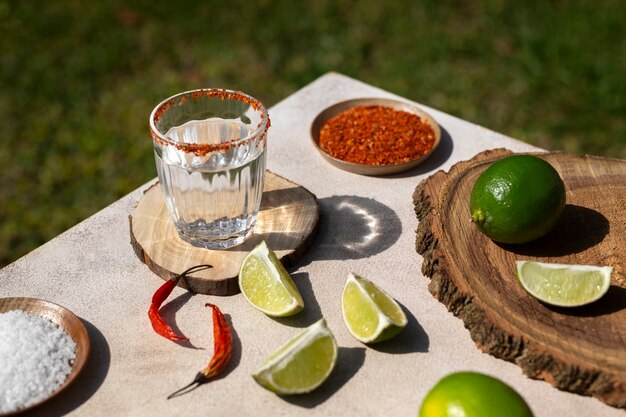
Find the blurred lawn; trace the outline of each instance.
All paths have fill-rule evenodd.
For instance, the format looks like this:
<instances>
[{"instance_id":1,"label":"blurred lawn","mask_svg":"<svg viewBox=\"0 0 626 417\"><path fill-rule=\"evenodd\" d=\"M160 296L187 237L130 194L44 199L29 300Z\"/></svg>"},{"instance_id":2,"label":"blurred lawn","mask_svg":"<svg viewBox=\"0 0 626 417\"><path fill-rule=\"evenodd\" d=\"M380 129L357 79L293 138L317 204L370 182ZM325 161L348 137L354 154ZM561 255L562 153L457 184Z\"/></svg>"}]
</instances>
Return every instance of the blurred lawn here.
<instances>
[{"instance_id":1,"label":"blurred lawn","mask_svg":"<svg viewBox=\"0 0 626 417\"><path fill-rule=\"evenodd\" d=\"M626 6L622 0L607 1L382 1L378 0L270 1L57 1L0 0L0 165L0 266L5 265L156 176L146 120L156 102L181 90L212 86L244 90L270 106L329 70L337 71L541 147L626 158Z\"/></svg>"}]
</instances>

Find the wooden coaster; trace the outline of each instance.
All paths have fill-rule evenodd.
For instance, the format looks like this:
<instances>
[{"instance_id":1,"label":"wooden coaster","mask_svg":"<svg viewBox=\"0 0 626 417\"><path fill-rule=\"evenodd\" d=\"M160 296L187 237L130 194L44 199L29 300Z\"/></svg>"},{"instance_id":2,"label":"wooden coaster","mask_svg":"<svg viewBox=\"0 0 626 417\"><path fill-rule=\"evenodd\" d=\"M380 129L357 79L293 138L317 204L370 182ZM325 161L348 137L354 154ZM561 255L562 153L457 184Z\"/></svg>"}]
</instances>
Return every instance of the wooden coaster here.
<instances>
[{"instance_id":1,"label":"wooden coaster","mask_svg":"<svg viewBox=\"0 0 626 417\"><path fill-rule=\"evenodd\" d=\"M626 161L599 157L580 157L566 153L542 153L537 155L552 164L562 177L566 188L566 207L556 227L545 236L533 242L519 245L497 244L479 232L470 219L469 198L474 182L490 164L511 153L505 149L481 153L471 160L458 163L447 173L440 171L418 185L413 197L419 224L417 232L417 251L425 257L422 266L424 274L431 277L429 291L452 312L463 320L477 346L492 355L518 364L529 377L545 380L560 389L594 397L612 406L626 408L626 261L625 257L626 227L624 212L626 205ZM515 260L537 260L541 262L609 266L614 268L610 289L604 297L590 305L574 308L557 308L541 303L523 290L516 279Z\"/></svg>"},{"instance_id":2,"label":"wooden coaster","mask_svg":"<svg viewBox=\"0 0 626 417\"><path fill-rule=\"evenodd\" d=\"M155 273L165 280L179 274L192 266L202 264L212 264L213 268L198 272L179 283L181 287L190 289L196 293L218 295L231 295L239 292L237 278L242 261L251 249L263 240L272 248L285 266L292 265L300 259L312 242L316 234L319 218L319 207L316 197L305 188L267 170L262 201L253 236L241 245L225 250L211 250L195 247L180 238L168 213L161 188L158 183L146 190L133 212L129 215L131 243L138 257Z\"/></svg>"}]
</instances>

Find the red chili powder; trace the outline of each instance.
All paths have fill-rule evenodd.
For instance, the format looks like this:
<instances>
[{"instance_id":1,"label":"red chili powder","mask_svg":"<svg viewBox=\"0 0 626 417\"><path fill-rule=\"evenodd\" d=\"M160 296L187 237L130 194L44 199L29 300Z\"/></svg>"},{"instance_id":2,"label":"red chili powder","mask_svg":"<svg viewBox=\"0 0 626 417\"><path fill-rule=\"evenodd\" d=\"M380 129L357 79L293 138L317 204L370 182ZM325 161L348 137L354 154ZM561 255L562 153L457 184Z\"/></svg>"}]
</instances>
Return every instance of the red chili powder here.
<instances>
[{"instance_id":1,"label":"red chili powder","mask_svg":"<svg viewBox=\"0 0 626 417\"><path fill-rule=\"evenodd\" d=\"M358 106L343 112L328 120L323 126L320 131L319 145L322 150L335 158L354 163L368 165L393 165L412 161L424 155L431 150L435 142L435 132L426 119L421 119L418 115L382 106Z\"/></svg>"}]
</instances>

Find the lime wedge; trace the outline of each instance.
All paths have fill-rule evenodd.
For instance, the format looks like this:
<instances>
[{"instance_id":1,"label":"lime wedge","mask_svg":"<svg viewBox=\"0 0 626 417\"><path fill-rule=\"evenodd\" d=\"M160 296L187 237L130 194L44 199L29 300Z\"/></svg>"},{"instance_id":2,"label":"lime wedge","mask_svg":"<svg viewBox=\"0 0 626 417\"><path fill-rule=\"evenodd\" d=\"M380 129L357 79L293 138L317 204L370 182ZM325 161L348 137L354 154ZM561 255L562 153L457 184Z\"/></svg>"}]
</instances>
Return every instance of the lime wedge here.
<instances>
[{"instance_id":1,"label":"lime wedge","mask_svg":"<svg viewBox=\"0 0 626 417\"><path fill-rule=\"evenodd\" d=\"M570 307L581 306L595 301L602 297L608 290L613 267L603 267L583 265L573 265L546 263L522 260L516 262L517 276L523 288L532 295L541 301L555 306Z\"/></svg>"},{"instance_id":2,"label":"lime wedge","mask_svg":"<svg viewBox=\"0 0 626 417\"><path fill-rule=\"evenodd\" d=\"M355 338L364 343L375 343L390 339L399 333L407 325L407 319L402 309L393 298L368 280L350 272L343 290L342 299L342 311L345 323L349 331Z\"/></svg>"},{"instance_id":3,"label":"lime wedge","mask_svg":"<svg viewBox=\"0 0 626 417\"><path fill-rule=\"evenodd\" d=\"M312 391L324 382L330 374L336 362L338 348L335 340L324 319L321 319L291 339L266 359L263 363L252 375L256 382L275 393L283 395L306 393Z\"/></svg>"},{"instance_id":4,"label":"lime wedge","mask_svg":"<svg viewBox=\"0 0 626 417\"><path fill-rule=\"evenodd\" d=\"M273 251L262 241L244 258L239 275L239 287L244 296L252 306L270 316L278 317L289 316L300 312L304 307L304 302L295 284Z\"/></svg>"}]
</instances>

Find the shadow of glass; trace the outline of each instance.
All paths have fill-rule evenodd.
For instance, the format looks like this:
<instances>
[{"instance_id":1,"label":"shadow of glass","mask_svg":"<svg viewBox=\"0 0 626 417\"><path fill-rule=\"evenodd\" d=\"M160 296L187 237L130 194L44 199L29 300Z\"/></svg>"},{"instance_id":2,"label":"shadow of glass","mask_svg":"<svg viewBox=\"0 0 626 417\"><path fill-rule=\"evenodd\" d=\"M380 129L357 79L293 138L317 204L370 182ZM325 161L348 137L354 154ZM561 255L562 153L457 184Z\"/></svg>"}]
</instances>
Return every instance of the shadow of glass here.
<instances>
[{"instance_id":1,"label":"shadow of glass","mask_svg":"<svg viewBox=\"0 0 626 417\"><path fill-rule=\"evenodd\" d=\"M529 243L516 245L510 244L497 244L504 249L520 255L539 257L557 257L579 253L600 243L610 231L609 222L605 216L595 210L577 205L567 204L564 209L560 219L552 231L543 237Z\"/></svg>"},{"instance_id":2,"label":"shadow of glass","mask_svg":"<svg viewBox=\"0 0 626 417\"><path fill-rule=\"evenodd\" d=\"M249 252L263 240L274 250L292 249L300 244L303 238L302 225L302 216L312 219L316 210L316 204L314 195L300 185L291 187L265 191L263 193L259 214L255 228L255 232L243 243L224 250L230 252ZM296 208L301 211L295 216Z\"/></svg>"},{"instance_id":3,"label":"shadow of glass","mask_svg":"<svg viewBox=\"0 0 626 417\"><path fill-rule=\"evenodd\" d=\"M291 199L296 198L296 202L311 197L305 193L297 193L296 191L303 187L298 186L292 186L294 187L284 188L277 190L271 190L263 191L261 203L260 207L260 211L267 211L284 207L286 200L286 196L289 196Z\"/></svg>"},{"instance_id":4,"label":"shadow of glass","mask_svg":"<svg viewBox=\"0 0 626 417\"><path fill-rule=\"evenodd\" d=\"M546 306L553 311L564 315L580 317L595 317L613 314L626 309L626 289L612 284L606 294L598 300L588 305L572 308L559 307L547 305Z\"/></svg>"},{"instance_id":5,"label":"shadow of glass","mask_svg":"<svg viewBox=\"0 0 626 417\"><path fill-rule=\"evenodd\" d=\"M248 253L264 240L274 251L287 250L297 248L302 241L303 234L296 232L292 233L283 231L279 233L274 232L264 233L255 233L241 245L226 249L223 251L232 252L239 252Z\"/></svg>"},{"instance_id":6,"label":"shadow of glass","mask_svg":"<svg viewBox=\"0 0 626 417\"><path fill-rule=\"evenodd\" d=\"M438 147L424 162L414 168L404 172L388 176L388 178L404 178L418 176L439 169L450 157L454 147L452 139L448 131L440 126L441 132L441 139Z\"/></svg>"},{"instance_id":7,"label":"shadow of glass","mask_svg":"<svg viewBox=\"0 0 626 417\"><path fill-rule=\"evenodd\" d=\"M404 311L408 321L406 327L398 335L391 339L386 341L374 344L368 345L372 349L382 352L397 354L420 352L424 353L428 352L429 346L429 338L423 328L418 322L414 315L403 305L399 303Z\"/></svg>"},{"instance_id":8,"label":"shadow of glass","mask_svg":"<svg viewBox=\"0 0 626 417\"><path fill-rule=\"evenodd\" d=\"M65 415L77 408L88 400L97 391L104 381L109 370L111 359L110 349L107 341L103 334L92 324L85 319L81 319L85 326L89 335L91 349L89 355L87 362L82 372L75 381L56 397L47 402L40 407L34 409L24 414L30 416L53 417Z\"/></svg>"},{"instance_id":9,"label":"shadow of glass","mask_svg":"<svg viewBox=\"0 0 626 417\"><path fill-rule=\"evenodd\" d=\"M301 263L309 263L313 260L341 260L367 258L382 252L394 244L400 237L402 230L401 221L395 212L387 206L373 199L354 196L334 196L320 199L320 220L319 231L316 241L313 246L305 256Z\"/></svg>"},{"instance_id":10,"label":"shadow of glass","mask_svg":"<svg viewBox=\"0 0 626 417\"><path fill-rule=\"evenodd\" d=\"M318 388L312 392L305 395L297 396L286 396L281 398L290 403L305 408L314 408L328 399L338 391L354 376L364 363L365 359L366 348L358 347L353 348L339 347L336 365L328 379Z\"/></svg>"}]
</instances>

